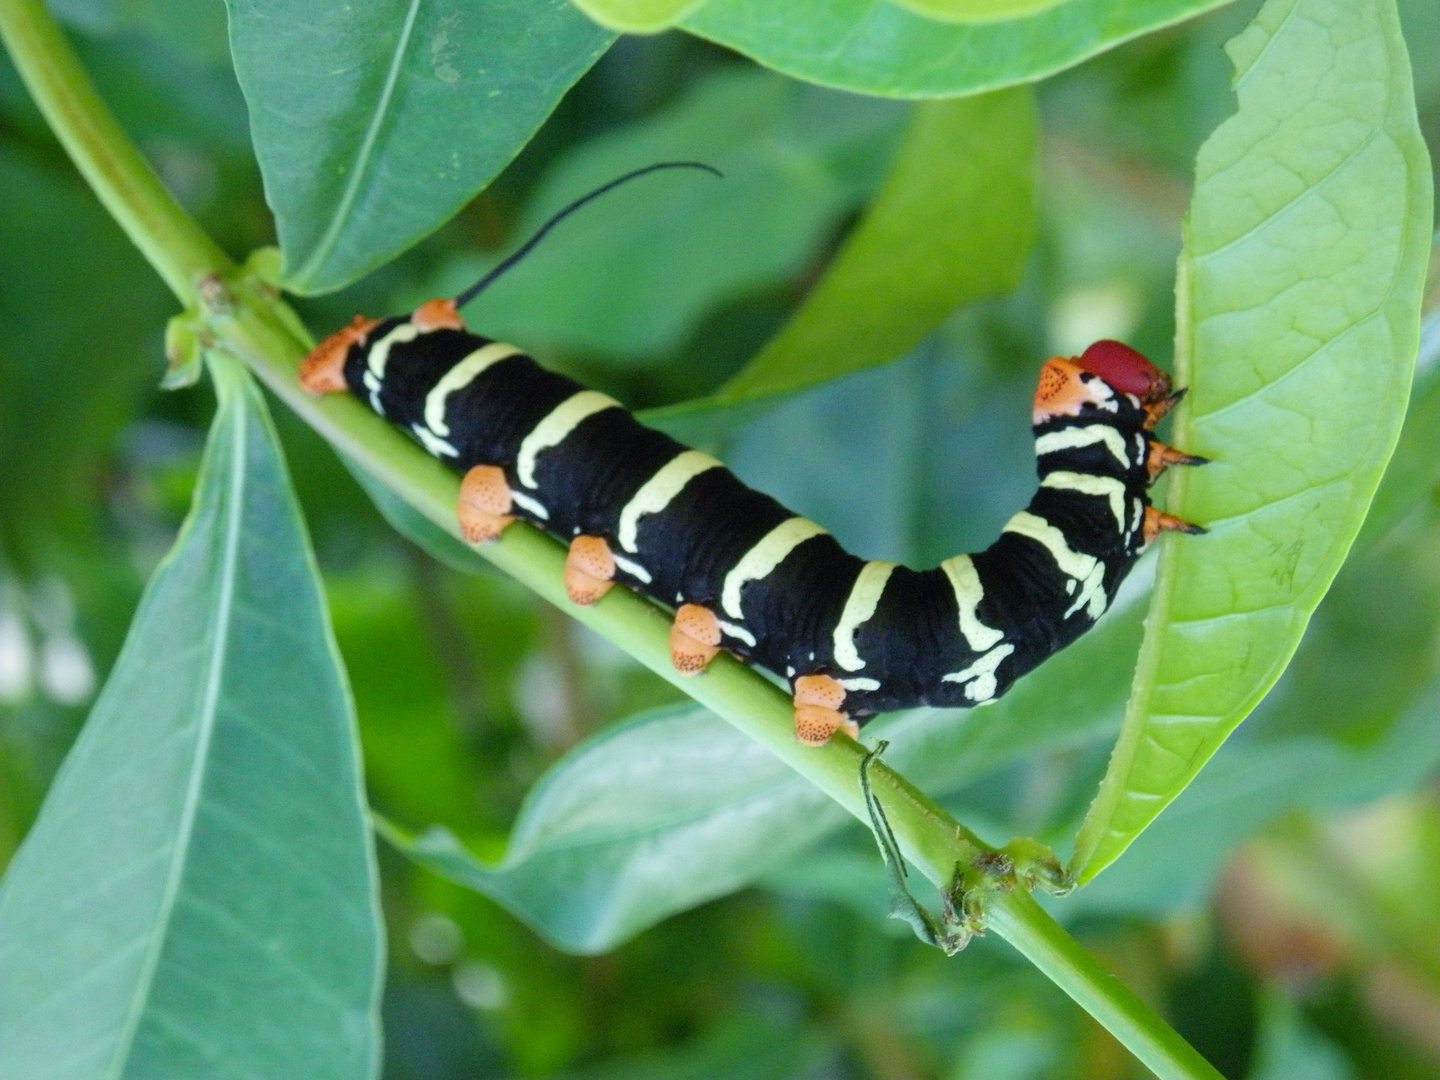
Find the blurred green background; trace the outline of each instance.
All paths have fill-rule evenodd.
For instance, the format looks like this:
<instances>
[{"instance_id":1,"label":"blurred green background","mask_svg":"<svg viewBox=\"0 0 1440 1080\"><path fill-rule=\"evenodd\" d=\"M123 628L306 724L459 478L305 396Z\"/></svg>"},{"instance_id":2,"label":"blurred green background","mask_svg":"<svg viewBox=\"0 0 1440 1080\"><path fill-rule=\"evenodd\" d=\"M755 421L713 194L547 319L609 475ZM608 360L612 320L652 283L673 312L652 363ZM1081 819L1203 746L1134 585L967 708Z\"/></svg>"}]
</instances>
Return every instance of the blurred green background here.
<instances>
[{"instance_id":1,"label":"blurred green background","mask_svg":"<svg viewBox=\"0 0 1440 1080\"><path fill-rule=\"evenodd\" d=\"M1110 872L1057 909L1075 931L1229 1077L1440 1077L1440 791L1434 774L1440 694L1440 511L1432 495L1358 548L1319 612L1294 667L1196 784ZM391 954L385 1004L386 1078L422 1080L499 1076L977 1078L1141 1076L1130 1056L1004 944L983 939L951 962L884 920L885 891L872 840L850 826L748 890L673 918L606 956L565 956L496 905L380 850ZM804 392L760 419L722 415L706 433L742 477L822 522L859 555L923 564L985 544L1034 483L1025 409L1040 358L1120 336L1165 363L1173 333L1173 268L1196 148L1234 105L1222 46L1258 6L1248 1L1130 43L1040 84L1039 234L1020 290L960 311L903 360ZM879 182L911 107L790 81L691 36L624 37L589 71L503 176L430 239L349 289L298 305L312 329L324 333L357 312L396 312L465 280L520 239L565 176L644 163L697 132L744 167L737 195L756 242L741 261L695 218L597 206L475 307L470 321L638 408L665 406L718 388L782 325ZM0 863L15 849L117 651L141 589L184 517L213 400L208 386L161 394L162 331L174 303L73 171L7 64L0 75ZM443 822L482 854L499 855L526 789L571 746L617 720L680 698L622 654L497 574L463 575L436 562L390 530L332 452L282 408L274 410L325 575L336 632L355 692L374 808L409 828ZM275 241L229 56L222 4L67 0L57 6L103 93L179 199L233 255ZM1104 764L1119 711L1107 728L1051 743L946 797L946 806L986 835L1058 838L1073 830ZM1440 5L1402 3L1425 133L1440 148ZM1440 383L1440 333L1433 280L1419 388ZM627 304L596 287L618 275Z\"/></svg>"}]
</instances>

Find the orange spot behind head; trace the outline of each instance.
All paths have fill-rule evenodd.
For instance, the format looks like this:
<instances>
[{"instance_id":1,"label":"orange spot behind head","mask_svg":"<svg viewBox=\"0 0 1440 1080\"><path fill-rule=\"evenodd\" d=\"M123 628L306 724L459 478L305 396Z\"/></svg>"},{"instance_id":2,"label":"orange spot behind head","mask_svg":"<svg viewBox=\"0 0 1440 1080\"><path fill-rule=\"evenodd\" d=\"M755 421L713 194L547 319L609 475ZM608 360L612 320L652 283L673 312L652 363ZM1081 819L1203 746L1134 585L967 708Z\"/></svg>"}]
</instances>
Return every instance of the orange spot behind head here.
<instances>
[{"instance_id":1,"label":"orange spot behind head","mask_svg":"<svg viewBox=\"0 0 1440 1080\"><path fill-rule=\"evenodd\" d=\"M368 333L381 321L358 315L347 326L323 339L302 361L299 371L299 381L306 390L316 395L346 391L347 387L344 376L344 364L351 345L363 343Z\"/></svg>"},{"instance_id":2,"label":"orange spot behind head","mask_svg":"<svg viewBox=\"0 0 1440 1080\"><path fill-rule=\"evenodd\" d=\"M441 329L465 330L465 323L456 310L455 300L449 298L435 298L422 304L411 314L411 323L423 332Z\"/></svg>"},{"instance_id":3,"label":"orange spot behind head","mask_svg":"<svg viewBox=\"0 0 1440 1080\"><path fill-rule=\"evenodd\" d=\"M1032 422L1037 425L1057 416L1078 416L1084 406L1096 402L1095 390L1081 377L1086 373L1075 361L1055 357L1046 361L1042 367L1033 402Z\"/></svg>"}]
</instances>

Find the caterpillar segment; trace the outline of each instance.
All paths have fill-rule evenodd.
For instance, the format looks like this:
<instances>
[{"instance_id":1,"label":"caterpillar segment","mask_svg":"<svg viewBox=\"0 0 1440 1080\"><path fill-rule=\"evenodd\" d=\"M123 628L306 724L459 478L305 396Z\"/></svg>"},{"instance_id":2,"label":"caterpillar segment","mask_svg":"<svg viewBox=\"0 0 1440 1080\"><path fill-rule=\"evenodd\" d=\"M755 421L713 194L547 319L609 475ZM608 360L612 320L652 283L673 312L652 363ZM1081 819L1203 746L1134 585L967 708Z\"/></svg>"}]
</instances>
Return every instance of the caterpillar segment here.
<instances>
[{"instance_id":1,"label":"caterpillar segment","mask_svg":"<svg viewBox=\"0 0 1440 1080\"><path fill-rule=\"evenodd\" d=\"M1098 342L1076 358L1051 358L1042 367L1032 410L1039 486L1029 505L1012 517L992 546L923 571L849 555L824 529L743 484L719 462L643 425L615 401L540 366L518 349L468 332L451 301L437 299L404 318L358 319L317 346L300 369L303 385L318 394L346 389L413 435L425 449L463 474L458 511L462 534L473 544L495 538L513 519L525 519L568 545L564 584L575 603L594 603L618 582L674 610L670 655L677 671L697 676L722 649L786 678L792 688L797 739L816 746L881 712L920 705L968 707L987 703L1103 616L1141 551L1164 531L1199 532L1203 529L1151 507L1147 487L1168 467L1206 461L1160 443L1150 432L1182 396L1147 358L1118 342Z\"/></svg>"}]
</instances>

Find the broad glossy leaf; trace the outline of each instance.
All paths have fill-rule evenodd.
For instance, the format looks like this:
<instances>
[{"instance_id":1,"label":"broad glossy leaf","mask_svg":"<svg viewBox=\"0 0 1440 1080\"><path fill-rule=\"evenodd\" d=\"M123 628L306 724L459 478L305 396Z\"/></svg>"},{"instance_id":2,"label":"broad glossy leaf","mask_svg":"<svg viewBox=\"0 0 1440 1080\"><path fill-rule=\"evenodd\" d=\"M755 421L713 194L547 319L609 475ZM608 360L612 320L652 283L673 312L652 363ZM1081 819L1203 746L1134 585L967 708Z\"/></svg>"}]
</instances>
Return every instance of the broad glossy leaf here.
<instances>
[{"instance_id":1,"label":"broad glossy leaf","mask_svg":"<svg viewBox=\"0 0 1440 1080\"><path fill-rule=\"evenodd\" d=\"M1230 855L1257 829L1298 808L1324 808L1366 801L1414 786L1440 762L1440 726L1434 724L1440 691L1436 628L1440 613L1440 568L1435 561L1437 526L1434 511L1423 507L1373 549L1351 556L1308 626L1304 640L1287 672L1241 729L1115 865L1072 898L1079 907L1161 914L1204 904Z\"/></svg>"},{"instance_id":2,"label":"broad glossy leaf","mask_svg":"<svg viewBox=\"0 0 1440 1080\"><path fill-rule=\"evenodd\" d=\"M262 400L248 376L228 363L215 367L221 399L192 511L176 545L151 581L111 677L0 888L0 1053L7 1075L54 1078L296 1076L365 1080L378 1062L377 1001L382 950L373 857L360 785L351 705L333 645L312 557Z\"/></svg>"},{"instance_id":3,"label":"broad glossy leaf","mask_svg":"<svg viewBox=\"0 0 1440 1080\"><path fill-rule=\"evenodd\" d=\"M681 16L701 6L706 0L572 0L577 7L601 26L618 32L653 33L668 28Z\"/></svg>"},{"instance_id":4,"label":"broad glossy leaf","mask_svg":"<svg viewBox=\"0 0 1440 1080\"><path fill-rule=\"evenodd\" d=\"M731 48L787 74L834 87L878 95L913 98L963 96L1042 78L1129 39L1219 6L1227 0L1070 0L1029 16L982 24L945 23L882 0L792 0L779 10L771 0L713 0L679 22L683 28Z\"/></svg>"},{"instance_id":5,"label":"broad glossy leaf","mask_svg":"<svg viewBox=\"0 0 1440 1080\"><path fill-rule=\"evenodd\" d=\"M515 232L524 238L567 202L633 168L664 160L697 160L722 171L724 180L691 169L651 174L611 193L566 223L525 261L467 308L467 320L488 335L522 343L542 357L554 349L579 349L640 361L681 345L701 317L728 300L787 281L813 260L827 237L879 179L905 113L904 106L821 90L748 66L721 68L662 111L615 133L583 144L548 172ZM473 261L451 269L436 295L468 285L488 263Z\"/></svg>"},{"instance_id":6,"label":"broad glossy leaf","mask_svg":"<svg viewBox=\"0 0 1440 1080\"><path fill-rule=\"evenodd\" d=\"M614 36L596 26L565 0L498 0L480 5L453 0L385 0L357 5L342 0L228 0L235 66L249 106L253 138L284 254L286 287L306 294L336 290L389 259L446 221L511 160L574 82L606 48Z\"/></svg>"},{"instance_id":7,"label":"broad glossy leaf","mask_svg":"<svg viewBox=\"0 0 1440 1080\"><path fill-rule=\"evenodd\" d=\"M646 714L614 727L581 745L554 766L528 796L502 862L482 863L447 829L433 828L415 838L384 822L381 833L420 865L496 899L558 946L577 952L602 952L670 914L743 887L850 819L835 803L760 746L698 706L687 705ZM989 769L1034 752L1081 744L1115 728L1140 634L1143 588L1090 635L1056 658L992 707L965 712L922 709L883 717L866 734L891 741L885 759L932 795L944 795Z\"/></svg>"},{"instance_id":8,"label":"broad glossy leaf","mask_svg":"<svg viewBox=\"0 0 1440 1080\"><path fill-rule=\"evenodd\" d=\"M1202 148L1177 285L1177 377L1192 390L1174 428L1173 442L1215 463L1173 478L1168 509L1211 528L1210 536L1164 543L1153 609L1124 730L1099 795L1077 841L1076 870L1086 881L1110 863L1189 781L1280 675L1356 535L1400 430L1417 346L1419 303L1430 239L1431 194L1428 157L1416 126L1409 70L1392 0L1270 0L1251 27L1230 44L1240 110Z\"/></svg>"},{"instance_id":9,"label":"broad glossy leaf","mask_svg":"<svg viewBox=\"0 0 1440 1080\"><path fill-rule=\"evenodd\" d=\"M1017 286L1033 238L1034 109L1028 90L1012 90L960 101L919 105L889 174L868 211L791 321L740 373L711 398L649 413L646 419L668 428L694 427L699 414L786 392L901 357L953 310L980 297L1008 292Z\"/></svg>"},{"instance_id":10,"label":"broad glossy leaf","mask_svg":"<svg viewBox=\"0 0 1440 1080\"><path fill-rule=\"evenodd\" d=\"M1434 721L1440 706L1440 681L1433 680L1378 742L1363 747L1348 746L1338 740L1308 734L1272 740L1237 740L1225 746L1174 803L1134 844L1125 857L1068 901L1075 909L1120 911L1156 915L1195 909L1206 902L1230 855L1259 829L1299 807L1322 809L1360 804L1421 784L1440 763L1440 728Z\"/></svg>"},{"instance_id":11,"label":"broad glossy leaf","mask_svg":"<svg viewBox=\"0 0 1440 1080\"><path fill-rule=\"evenodd\" d=\"M1440 530L1431 505L1422 505L1372 547L1354 549L1307 627L1303 643L1281 679L1254 712L1250 723L1264 739L1284 734L1322 734L1357 748L1377 741L1440 666L1440 558Z\"/></svg>"}]
</instances>

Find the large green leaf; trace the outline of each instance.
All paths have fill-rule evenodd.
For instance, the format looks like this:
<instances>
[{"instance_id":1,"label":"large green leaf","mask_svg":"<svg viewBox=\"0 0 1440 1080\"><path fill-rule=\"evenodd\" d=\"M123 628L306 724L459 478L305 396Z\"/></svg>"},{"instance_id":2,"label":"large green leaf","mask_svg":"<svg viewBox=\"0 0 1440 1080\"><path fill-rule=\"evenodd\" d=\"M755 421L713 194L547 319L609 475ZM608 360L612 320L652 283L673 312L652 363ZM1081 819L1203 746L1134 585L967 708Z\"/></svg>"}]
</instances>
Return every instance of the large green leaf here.
<instances>
[{"instance_id":1,"label":"large green leaf","mask_svg":"<svg viewBox=\"0 0 1440 1080\"><path fill-rule=\"evenodd\" d=\"M558 946L577 952L604 951L670 914L745 886L850 819L832 800L761 747L699 706L685 705L640 716L597 735L571 752L530 792L501 863L488 865L473 856L450 830L433 828L415 838L393 825L382 825L383 835L418 863L495 898ZM924 709L881 718L866 732L891 743L885 759L933 795L945 795L989 769L1032 753L1087 743L1117 725L1140 633L1143 587L1099 628L993 706L964 713Z\"/></svg>"},{"instance_id":2,"label":"large green leaf","mask_svg":"<svg viewBox=\"0 0 1440 1080\"><path fill-rule=\"evenodd\" d=\"M1431 193L1428 156L1417 130L1409 67L1392 0L1270 0L1250 27L1230 44L1240 108L1202 148L1177 284L1177 377L1192 390L1173 433L1177 444L1216 461L1173 478L1169 509L1210 527L1211 535L1163 546L1156 595L1124 730L1077 845L1075 868L1085 881L1108 865L1190 780L1280 675L1355 537L1399 433L1417 347L1420 298L1430 237Z\"/></svg>"},{"instance_id":3,"label":"large green leaf","mask_svg":"<svg viewBox=\"0 0 1440 1080\"><path fill-rule=\"evenodd\" d=\"M1257 829L1298 808L1325 808L1368 801L1415 785L1440 762L1440 725L1434 723L1439 695L1440 562L1435 559L1440 523L1431 507L1421 507L1379 544L1351 556L1307 628L1304 641L1285 674L1238 733L1226 743L1166 812L1139 837L1126 856L1074 897L1079 907L1161 914L1204 904L1230 855Z\"/></svg>"},{"instance_id":4,"label":"large green leaf","mask_svg":"<svg viewBox=\"0 0 1440 1080\"><path fill-rule=\"evenodd\" d=\"M215 367L221 400L191 514L173 551L152 579L111 677L0 888L0 1057L7 1075L32 1078L299 1076L365 1080L378 1063L377 1005L382 947L374 862L360 785L351 705L328 625L314 564L263 402L249 377L227 362Z\"/></svg>"},{"instance_id":5,"label":"large green leaf","mask_svg":"<svg viewBox=\"0 0 1440 1080\"><path fill-rule=\"evenodd\" d=\"M236 69L250 109L253 138L285 258L285 284L296 292L317 293L339 288L389 259L443 223L511 160L569 88L613 39L563 0L502 0L481 4L447 0L385 0L357 5L341 0L228 0Z\"/></svg>"},{"instance_id":6,"label":"large green leaf","mask_svg":"<svg viewBox=\"0 0 1440 1080\"><path fill-rule=\"evenodd\" d=\"M954 309L980 297L1009 291L1017 286L1033 237L1034 110L1028 91L1012 90L967 100L920 105L888 176L867 213L791 321L740 373L710 398L647 414L647 421L678 430L693 429L704 413L783 393L900 357Z\"/></svg>"},{"instance_id":7,"label":"large green leaf","mask_svg":"<svg viewBox=\"0 0 1440 1080\"><path fill-rule=\"evenodd\" d=\"M1440 728L1434 721L1440 706L1440 680L1432 680L1377 743L1361 747L1349 746L1335 739L1308 734L1279 739L1232 741L1136 842L1127 857L1072 898L1078 911L1107 910L1159 916L1196 909L1206 902L1229 857L1258 830L1298 808L1328 809L1361 804L1422 784L1440 762Z\"/></svg>"},{"instance_id":8,"label":"large green leaf","mask_svg":"<svg viewBox=\"0 0 1440 1080\"><path fill-rule=\"evenodd\" d=\"M933 20L883 0L791 0L780 15L772 0L713 0L679 21L684 28L734 49L780 71L821 84L871 94L912 98L963 96L1035 80L1072 65L1128 39L1219 6L1227 0L1071 0L1027 16L990 23L966 24Z\"/></svg>"},{"instance_id":9,"label":"large green leaf","mask_svg":"<svg viewBox=\"0 0 1440 1080\"><path fill-rule=\"evenodd\" d=\"M641 360L680 346L700 318L727 300L785 282L814 260L821 245L881 176L906 108L809 87L748 65L723 67L651 117L580 146L548 172L516 231L525 237L567 202L635 167L666 160L697 160L722 171L723 181L692 170L651 175L607 195L574 219L466 309L469 321L489 335L519 342L543 356L553 349L578 349ZM471 260L451 267L435 295L460 289L494 261Z\"/></svg>"}]
</instances>

